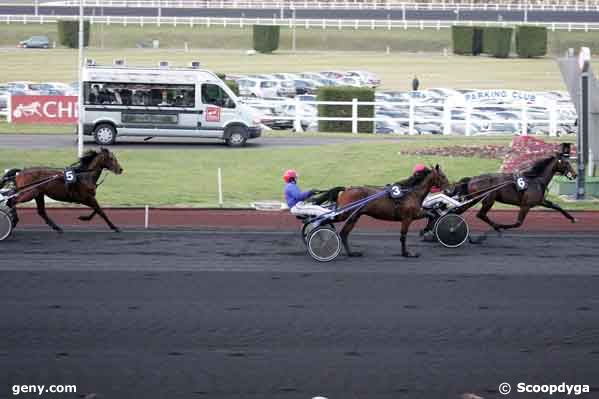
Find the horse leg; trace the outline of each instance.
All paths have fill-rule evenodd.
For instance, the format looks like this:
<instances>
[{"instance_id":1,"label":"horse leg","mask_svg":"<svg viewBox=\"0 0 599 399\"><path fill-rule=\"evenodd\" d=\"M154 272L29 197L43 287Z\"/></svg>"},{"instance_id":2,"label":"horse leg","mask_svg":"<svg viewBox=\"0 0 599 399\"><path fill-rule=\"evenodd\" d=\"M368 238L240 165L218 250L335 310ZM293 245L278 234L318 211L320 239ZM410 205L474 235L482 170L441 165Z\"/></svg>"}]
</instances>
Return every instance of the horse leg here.
<instances>
[{"instance_id":1,"label":"horse leg","mask_svg":"<svg viewBox=\"0 0 599 399\"><path fill-rule=\"evenodd\" d=\"M523 223L527 214L531 208L528 206L524 206L522 207L521 207L519 212L517 222L513 224L507 225L499 225L497 226L501 229L509 229L516 228L520 227Z\"/></svg>"},{"instance_id":2,"label":"horse leg","mask_svg":"<svg viewBox=\"0 0 599 399\"><path fill-rule=\"evenodd\" d=\"M544 207L558 211L573 223L576 223L577 221L572 215L558 205L548 200L544 200L540 205Z\"/></svg>"},{"instance_id":3,"label":"horse leg","mask_svg":"<svg viewBox=\"0 0 599 399\"><path fill-rule=\"evenodd\" d=\"M339 233L341 240L346 252L349 257L357 257L362 256L362 252L352 252L349 247L348 238L350 232L352 231L361 215L360 213L355 213L357 214L351 216L345 223L340 233Z\"/></svg>"},{"instance_id":4,"label":"horse leg","mask_svg":"<svg viewBox=\"0 0 599 399\"><path fill-rule=\"evenodd\" d=\"M93 218L97 213L96 209L95 211L94 209L93 211L90 215L84 216L86 215L79 216L79 218L78 219L82 221L91 221Z\"/></svg>"},{"instance_id":5,"label":"horse leg","mask_svg":"<svg viewBox=\"0 0 599 399\"><path fill-rule=\"evenodd\" d=\"M39 195L35 197L38 215L54 230L60 233L64 232L63 231L59 226L55 224L55 222L50 219L47 214L45 209L45 205L44 194L39 194Z\"/></svg>"},{"instance_id":6,"label":"horse leg","mask_svg":"<svg viewBox=\"0 0 599 399\"><path fill-rule=\"evenodd\" d=\"M487 215L490 210L494 204L495 200L494 198L486 197L482 202L482 206L478 213L477 212L477 217L492 227L495 231L500 232L500 228L498 224L492 221Z\"/></svg>"},{"instance_id":7,"label":"horse leg","mask_svg":"<svg viewBox=\"0 0 599 399\"><path fill-rule=\"evenodd\" d=\"M402 254L400 254L404 257L419 257L419 255L420 254L408 252L406 244L407 235L412 219L405 219L407 220L402 220L401 230L401 234L400 238L402 249Z\"/></svg>"},{"instance_id":8,"label":"horse leg","mask_svg":"<svg viewBox=\"0 0 599 399\"><path fill-rule=\"evenodd\" d=\"M92 214L96 213L101 216L110 228L115 232L120 232L120 229L113 224L101 208L97 201L94 197L89 198L91 199L84 201L86 202L82 202L83 204L88 206L93 209L94 212Z\"/></svg>"}]
</instances>

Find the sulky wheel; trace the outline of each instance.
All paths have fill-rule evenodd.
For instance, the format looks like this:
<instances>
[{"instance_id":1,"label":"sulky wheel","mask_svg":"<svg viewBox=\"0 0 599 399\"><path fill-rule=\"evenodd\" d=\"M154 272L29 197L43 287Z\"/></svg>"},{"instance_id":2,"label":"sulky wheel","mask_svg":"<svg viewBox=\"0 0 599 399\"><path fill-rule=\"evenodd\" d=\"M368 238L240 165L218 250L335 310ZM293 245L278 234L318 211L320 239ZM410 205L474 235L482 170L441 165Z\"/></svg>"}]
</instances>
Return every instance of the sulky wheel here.
<instances>
[{"instance_id":1,"label":"sulky wheel","mask_svg":"<svg viewBox=\"0 0 599 399\"><path fill-rule=\"evenodd\" d=\"M439 218L435 225L434 230L438 241L444 246L450 248L456 248L462 245L467 239L469 235L469 227L465 219L461 216L457 214L453 214L449 213Z\"/></svg>"},{"instance_id":2,"label":"sulky wheel","mask_svg":"<svg viewBox=\"0 0 599 399\"><path fill-rule=\"evenodd\" d=\"M1 209L0 210L0 241L2 241L9 237L12 232L13 226L13 222L12 218L9 213Z\"/></svg>"},{"instance_id":3,"label":"sulky wheel","mask_svg":"<svg viewBox=\"0 0 599 399\"><path fill-rule=\"evenodd\" d=\"M307 246L308 252L312 258L320 262L328 262L334 260L339 254L341 250L341 239L335 230L330 227L322 226L316 228L310 233Z\"/></svg>"},{"instance_id":4,"label":"sulky wheel","mask_svg":"<svg viewBox=\"0 0 599 399\"><path fill-rule=\"evenodd\" d=\"M313 223L305 223L302 228L302 239L305 245L307 245L310 234L315 228L320 226L317 224ZM325 226L333 230L335 230L335 228L333 224L329 223L319 225L321 226Z\"/></svg>"}]
</instances>

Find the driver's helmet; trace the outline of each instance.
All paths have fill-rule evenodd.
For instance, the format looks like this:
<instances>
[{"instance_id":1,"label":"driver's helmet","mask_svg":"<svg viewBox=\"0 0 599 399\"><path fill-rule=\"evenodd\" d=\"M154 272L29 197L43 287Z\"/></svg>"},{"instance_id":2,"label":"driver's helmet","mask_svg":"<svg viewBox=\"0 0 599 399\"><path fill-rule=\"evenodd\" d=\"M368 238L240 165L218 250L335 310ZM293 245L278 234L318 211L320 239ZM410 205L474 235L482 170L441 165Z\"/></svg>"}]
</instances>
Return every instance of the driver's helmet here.
<instances>
[{"instance_id":1,"label":"driver's helmet","mask_svg":"<svg viewBox=\"0 0 599 399\"><path fill-rule=\"evenodd\" d=\"M413 167L412 174L415 174L423 171L426 170L426 166L420 162Z\"/></svg>"},{"instance_id":2,"label":"driver's helmet","mask_svg":"<svg viewBox=\"0 0 599 399\"><path fill-rule=\"evenodd\" d=\"M292 180L296 180L298 177L298 175L296 171L292 169L290 169L284 172L283 178L286 183L288 183Z\"/></svg>"}]
</instances>

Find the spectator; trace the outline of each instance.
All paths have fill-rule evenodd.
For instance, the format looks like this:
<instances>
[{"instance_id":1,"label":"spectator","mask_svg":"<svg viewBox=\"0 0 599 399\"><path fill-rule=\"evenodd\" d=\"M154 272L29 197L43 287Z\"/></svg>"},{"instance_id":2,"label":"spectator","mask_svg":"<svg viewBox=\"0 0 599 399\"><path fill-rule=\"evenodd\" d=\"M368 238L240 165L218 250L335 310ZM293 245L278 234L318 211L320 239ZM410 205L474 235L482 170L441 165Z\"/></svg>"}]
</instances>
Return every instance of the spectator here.
<instances>
[{"instance_id":1,"label":"spectator","mask_svg":"<svg viewBox=\"0 0 599 399\"><path fill-rule=\"evenodd\" d=\"M417 77L415 75L412 81L412 90L414 91L418 91L420 83Z\"/></svg>"}]
</instances>

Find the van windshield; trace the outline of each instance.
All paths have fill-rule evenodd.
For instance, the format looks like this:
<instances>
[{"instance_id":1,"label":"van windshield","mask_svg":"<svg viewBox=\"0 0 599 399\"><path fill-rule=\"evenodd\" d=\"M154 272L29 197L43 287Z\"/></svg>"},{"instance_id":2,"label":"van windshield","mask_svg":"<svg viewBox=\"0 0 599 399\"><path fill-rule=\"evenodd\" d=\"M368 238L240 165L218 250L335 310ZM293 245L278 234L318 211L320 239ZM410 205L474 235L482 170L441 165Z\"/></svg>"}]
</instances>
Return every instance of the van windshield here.
<instances>
[{"instance_id":1,"label":"van windshield","mask_svg":"<svg viewBox=\"0 0 599 399\"><path fill-rule=\"evenodd\" d=\"M235 108L235 102L231 98L219 85L215 84L202 84L201 95L203 105L204 104L214 105L225 108Z\"/></svg>"}]
</instances>

